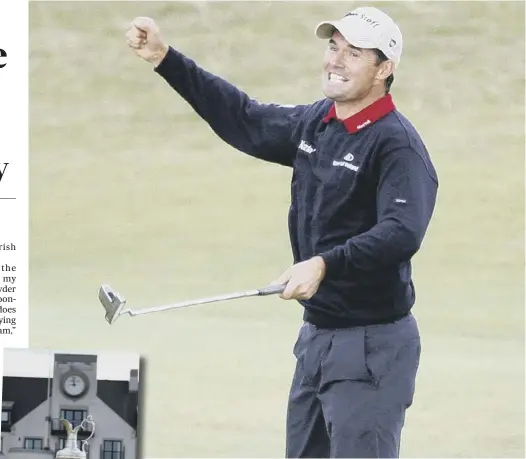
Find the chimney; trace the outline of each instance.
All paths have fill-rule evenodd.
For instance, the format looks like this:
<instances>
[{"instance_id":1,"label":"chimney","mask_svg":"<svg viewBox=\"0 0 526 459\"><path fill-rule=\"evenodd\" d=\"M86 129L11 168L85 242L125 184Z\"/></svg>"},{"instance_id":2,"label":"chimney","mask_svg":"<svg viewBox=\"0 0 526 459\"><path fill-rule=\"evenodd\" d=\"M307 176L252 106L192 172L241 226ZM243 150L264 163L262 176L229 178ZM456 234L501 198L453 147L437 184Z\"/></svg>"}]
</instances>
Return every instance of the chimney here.
<instances>
[{"instance_id":1,"label":"chimney","mask_svg":"<svg viewBox=\"0 0 526 459\"><path fill-rule=\"evenodd\" d=\"M134 369L133 368L130 372L129 391L130 393L134 392L138 392L139 380L138 370Z\"/></svg>"}]
</instances>

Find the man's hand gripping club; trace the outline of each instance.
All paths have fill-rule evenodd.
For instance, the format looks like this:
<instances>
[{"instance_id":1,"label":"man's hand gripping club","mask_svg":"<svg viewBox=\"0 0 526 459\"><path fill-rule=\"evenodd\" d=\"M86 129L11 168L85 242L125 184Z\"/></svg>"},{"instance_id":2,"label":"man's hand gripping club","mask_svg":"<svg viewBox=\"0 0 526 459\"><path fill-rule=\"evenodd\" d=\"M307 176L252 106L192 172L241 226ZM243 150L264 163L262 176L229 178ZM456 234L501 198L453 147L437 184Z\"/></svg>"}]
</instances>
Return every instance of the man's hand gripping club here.
<instances>
[{"instance_id":1,"label":"man's hand gripping club","mask_svg":"<svg viewBox=\"0 0 526 459\"><path fill-rule=\"evenodd\" d=\"M287 300L295 299L296 300L309 300L317 291L321 282L325 276L326 269L324 260L320 256L316 256L308 260L295 264L288 269L276 280L271 285L287 283L285 290L280 294L280 298Z\"/></svg>"}]
</instances>

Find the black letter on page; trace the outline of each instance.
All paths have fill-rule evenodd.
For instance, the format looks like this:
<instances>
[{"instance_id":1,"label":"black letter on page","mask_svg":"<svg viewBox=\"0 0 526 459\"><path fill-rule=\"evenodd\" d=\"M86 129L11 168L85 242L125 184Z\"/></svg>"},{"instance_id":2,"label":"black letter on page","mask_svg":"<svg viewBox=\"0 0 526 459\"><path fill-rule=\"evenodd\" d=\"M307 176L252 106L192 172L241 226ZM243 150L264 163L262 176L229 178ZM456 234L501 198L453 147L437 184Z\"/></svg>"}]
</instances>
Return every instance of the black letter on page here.
<instances>
[{"instance_id":1,"label":"black letter on page","mask_svg":"<svg viewBox=\"0 0 526 459\"><path fill-rule=\"evenodd\" d=\"M0 49L0 58L6 58L7 56L6 50ZM6 62L3 62L3 60L0 60L0 68L2 68L6 66Z\"/></svg>"},{"instance_id":2,"label":"black letter on page","mask_svg":"<svg viewBox=\"0 0 526 459\"><path fill-rule=\"evenodd\" d=\"M5 173L7 167L9 163L2 163L4 164L0 164L0 181L1 181Z\"/></svg>"}]
</instances>

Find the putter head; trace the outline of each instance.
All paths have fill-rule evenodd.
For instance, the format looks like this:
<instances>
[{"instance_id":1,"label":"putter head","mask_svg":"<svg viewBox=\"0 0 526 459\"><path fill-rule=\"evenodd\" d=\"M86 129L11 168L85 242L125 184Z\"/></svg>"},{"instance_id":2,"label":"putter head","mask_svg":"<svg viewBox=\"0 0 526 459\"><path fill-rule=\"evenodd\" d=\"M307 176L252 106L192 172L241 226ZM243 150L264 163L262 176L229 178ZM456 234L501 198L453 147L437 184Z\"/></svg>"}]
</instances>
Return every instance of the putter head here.
<instances>
[{"instance_id":1,"label":"putter head","mask_svg":"<svg viewBox=\"0 0 526 459\"><path fill-rule=\"evenodd\" d=\"M99 300L104 308L106 312L105 317L106 321L111 325L116 321L120 314L123 308L127 301L116 292L108 285L102 285L99 290Z\"/></svg>"}]
</instances>

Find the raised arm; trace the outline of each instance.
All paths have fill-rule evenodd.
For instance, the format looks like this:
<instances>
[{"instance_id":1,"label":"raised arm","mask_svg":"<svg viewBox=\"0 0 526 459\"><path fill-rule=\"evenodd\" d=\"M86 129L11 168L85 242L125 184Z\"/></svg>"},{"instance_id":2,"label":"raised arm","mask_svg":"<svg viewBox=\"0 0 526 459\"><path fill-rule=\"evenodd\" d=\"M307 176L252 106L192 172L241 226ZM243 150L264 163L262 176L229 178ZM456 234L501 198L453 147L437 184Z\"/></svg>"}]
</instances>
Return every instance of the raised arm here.
<instances>
[{"instance_id":1,"label":"raised arm","mask_svg":"<svg viewBox=\"0 0 526 459\"><path fill-rule=\"evenodd\" d=\"M249 155L263 160L292 167L297 148L295 134L307 106L303 105L291 106L283 106L276 104L263 104L256 101L227 81L197 66L195 62L173 48L166 45L160 35L158 28L152 20L147 18L138 18L132 24L127 34L129 46L135 50L136 54L154 65L155 70L194 110L211 128L220 138L235 148Z\"/></svg>"}]
</instances>

